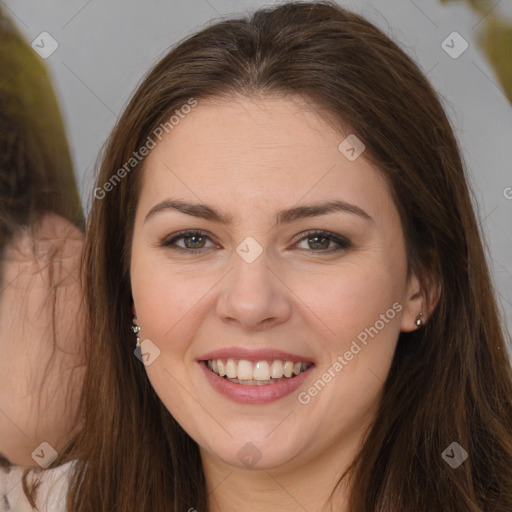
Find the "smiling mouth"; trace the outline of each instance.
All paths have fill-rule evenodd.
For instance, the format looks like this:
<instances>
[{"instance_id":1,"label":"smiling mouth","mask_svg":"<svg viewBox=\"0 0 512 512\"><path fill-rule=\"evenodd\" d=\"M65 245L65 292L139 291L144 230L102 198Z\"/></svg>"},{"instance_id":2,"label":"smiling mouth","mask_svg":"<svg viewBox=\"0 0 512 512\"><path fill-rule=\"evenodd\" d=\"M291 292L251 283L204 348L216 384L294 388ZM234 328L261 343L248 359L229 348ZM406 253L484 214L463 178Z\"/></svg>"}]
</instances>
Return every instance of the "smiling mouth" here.
<instances>
[{"instance_id":1,"label":"smiling mouth","mask_svg":"<svg viewBox=\"0 0 512 512\"><path fill-rule=\"evenodd\" d=\"M282 381L290 380L303 373L313 366L313 362L298 362L275 359L271 361L260 361L254 362L241 359L214 359L203 362L215 374L233 383L245 385L264 385L275 384Z\"/></svg>"}]
</instances>

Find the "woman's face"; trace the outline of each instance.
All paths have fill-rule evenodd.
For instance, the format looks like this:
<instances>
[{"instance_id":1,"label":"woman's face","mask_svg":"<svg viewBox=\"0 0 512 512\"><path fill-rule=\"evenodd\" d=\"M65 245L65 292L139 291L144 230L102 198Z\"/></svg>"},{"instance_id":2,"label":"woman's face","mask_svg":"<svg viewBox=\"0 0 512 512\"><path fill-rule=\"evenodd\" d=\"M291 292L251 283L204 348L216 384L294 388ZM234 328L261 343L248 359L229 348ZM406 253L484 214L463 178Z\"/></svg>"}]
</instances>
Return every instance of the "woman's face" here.
<instances>
[{"instance_id":1,"label":"woman's face","mask_svg":"<svg viewBox=\"0 0 512 512\"><path fill-rule=\"evenodd\" d=\"M148 378L164 405L201 448L202 456L242 468L282 468L321 459L324 454L352 450L374 415L400 332L416 329L414 322L423 305L416 276L406 279L406 254L401 224L384 179L348 135L338 133L312 106L295 97L282 98L199 101L147 156L136 216L131 259L131 284L141 339ZM345 207L323 209L322 205L334 202ZM170 201L180 201L181 208L173 207ZM214 373L226 372L230 380Z\"/></svg>"}]
</instances>

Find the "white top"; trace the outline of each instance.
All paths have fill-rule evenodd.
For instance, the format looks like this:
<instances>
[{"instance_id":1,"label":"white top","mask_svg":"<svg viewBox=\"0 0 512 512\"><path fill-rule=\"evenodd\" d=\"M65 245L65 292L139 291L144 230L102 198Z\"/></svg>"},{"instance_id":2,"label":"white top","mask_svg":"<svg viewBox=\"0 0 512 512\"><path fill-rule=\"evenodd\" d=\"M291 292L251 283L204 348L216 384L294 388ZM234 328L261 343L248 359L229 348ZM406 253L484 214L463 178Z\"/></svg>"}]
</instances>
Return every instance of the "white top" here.
<instances>
[{"instance_id":1,"label":"white top","mask_svg":"<svg viewBox=\"0 0 512 512\"><path fill-rule=\"evenodd\" d=\"M35 496L35 501L40 512L67 512L66 505L66 497L68 485L69 474L74 462L73 460L67 463L49 470L45 470L37 475L33 472L29 473L27 480L28 483L41 479L41 483L37 489ZM0 469L0 512L33 512L33 509L24 492L21 480L23 474L24 468L19 466L11 466L9 473Z\"/></svg>"}]
</instances>

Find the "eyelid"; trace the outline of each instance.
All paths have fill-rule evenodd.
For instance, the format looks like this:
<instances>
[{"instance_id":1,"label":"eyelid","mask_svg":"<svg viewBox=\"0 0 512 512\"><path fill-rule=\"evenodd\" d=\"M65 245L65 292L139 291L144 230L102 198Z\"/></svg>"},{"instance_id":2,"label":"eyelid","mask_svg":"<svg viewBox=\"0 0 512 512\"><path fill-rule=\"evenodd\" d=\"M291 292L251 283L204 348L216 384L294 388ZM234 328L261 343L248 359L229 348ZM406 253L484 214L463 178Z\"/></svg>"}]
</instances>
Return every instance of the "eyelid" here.
<instances>
[{"instance_id":1,"label":"eyelid","mask_svg":"<svg viewBox=\"0 0 512 512\"><path fill-rule=\"evenodd\" d=\"M174 233L168 237L164 238L159 244L161 246L179 251L191 253L202 251L210 248L190 249L181 247L174 245L176 241L185 238L193 236L200 236L206 238L211 242L217 245L214 241L212 235L206 231L198 229L187 229Z\"/></svg>"},{"instance_id":2,"label":"eyelid","mask_svg":"<svg viewBox=\"0 0 512 512\"><path fill-rule=\"evenodd\" d=\"M303 241L314 236L323 236L339 246L337 249L330 249L317 251L309 249L303 249L311 253L324 254L336 253L343 250L347 250L353 247L351 240L344 236L330 231L319 229L312 229L301 232L297 236L297 240L293 245ZM168 237L161 241L159 245L179 252L193 254L203 252L212 247L207 247L195 249L190 249L174 245L179 240L194 236L198 236L206 239L218 246L214 241L212 236L206 231L198 229L187 229L172 234L170 238Z\"/></svg>"},{"instance_id":3,"label":"eyelid","mask_svg":"<svg viewBox=\"0 0 512 512\"><path fill-rule=\"evenodd\" d=\"M317 251L309 250L313 253L324 254L336 252L339 250L347 250L353 246L352 242L346 237L342 235L325 230L319 229L314 229L301 232L298 236L298 240L293 244L295 245L300 242L314 236L318 236L327 238L338 245L340 249L333 249L321 251Z\"/></svg>"}]
</instances>

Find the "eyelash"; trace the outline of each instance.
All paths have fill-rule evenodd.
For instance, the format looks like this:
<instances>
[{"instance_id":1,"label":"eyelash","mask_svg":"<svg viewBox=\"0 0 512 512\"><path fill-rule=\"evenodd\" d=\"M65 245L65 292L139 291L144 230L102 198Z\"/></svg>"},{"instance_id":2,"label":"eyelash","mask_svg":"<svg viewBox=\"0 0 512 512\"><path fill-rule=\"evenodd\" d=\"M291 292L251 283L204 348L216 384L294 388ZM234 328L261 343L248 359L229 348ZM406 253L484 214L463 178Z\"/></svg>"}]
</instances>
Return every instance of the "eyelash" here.
<instances>
[{"instance_id":1,"label":"eyelash","mask_svg":"<svg viewBox=\"0 0 512 512\"><path fill-rule=\"evenodd\" d=\"M311 250L312 252L321 254L334 253L351 248L352 244L349 240L333 233L321 230L313 230L305 233L304 236L296 243L299 243L306 239L317 237L327 238L341 246L337 249L333 249L320 251ZM169 249L193 254L202 252L208 248L193 249L185 248L174 245L178 240L195 236L197 236L209 239L210 238L205 232L197 230L186 230L178 233L170 239L162 241L160 245Z\"/></svg>"}]
</instances>

